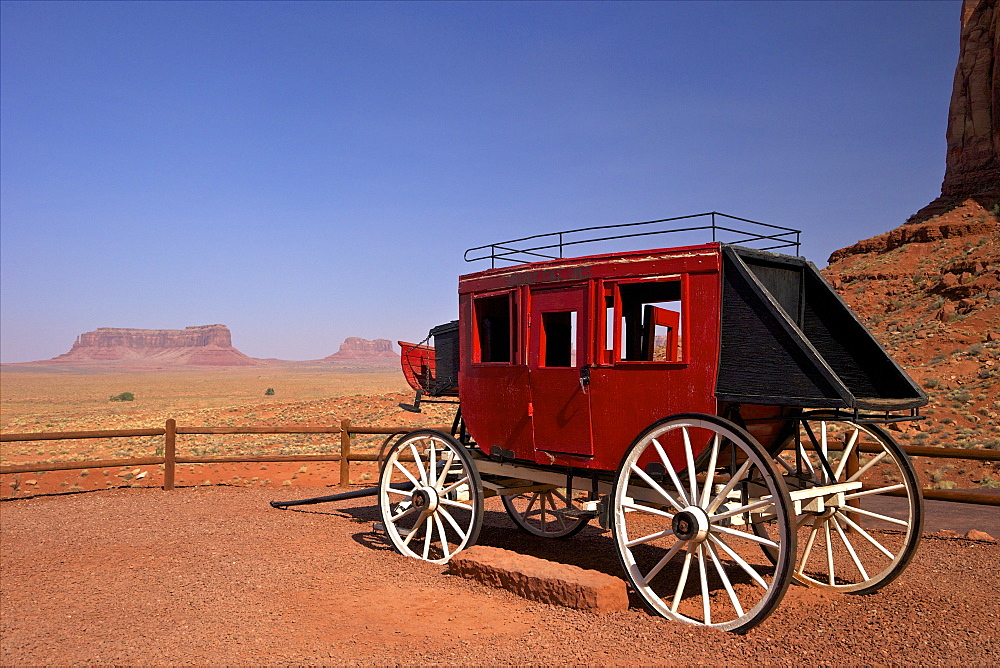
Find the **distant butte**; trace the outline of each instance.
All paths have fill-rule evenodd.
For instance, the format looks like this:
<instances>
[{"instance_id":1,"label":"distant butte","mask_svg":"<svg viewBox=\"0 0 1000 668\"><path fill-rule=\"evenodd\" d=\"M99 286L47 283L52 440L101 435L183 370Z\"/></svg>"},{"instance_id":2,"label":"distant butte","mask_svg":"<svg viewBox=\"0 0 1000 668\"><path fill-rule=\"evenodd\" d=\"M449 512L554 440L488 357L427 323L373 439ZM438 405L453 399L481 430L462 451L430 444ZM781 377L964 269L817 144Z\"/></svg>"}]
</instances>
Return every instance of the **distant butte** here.
<instances>
[{"instance_id":1,"label":"distant butte","mask_svg":"<svg viewBox=\"0 0 1000 668\"><path fill-rule=\"evenodd\" d=\"M398 361L399 355L394 349L392 341L385 339L368 340L356 337L349 337L341 345L339 351L322 359L323 362L376 360L389 360Z\"/></svg>"},{"instance_id":2,"label":"distant butte","mask_svg":"<svg viewBox=\"0 0 1000 668\"><path fill-rule=\"evenodd\" d=\"M69 352L46 361L45 364L57 364L146 367L156 366L260 366L266 362L249 357L232 346L231 333L227 326L219 324L199 326L191 326L182 330L160 329L102 328L80 335Z\"/></svg>"}]
</instances>

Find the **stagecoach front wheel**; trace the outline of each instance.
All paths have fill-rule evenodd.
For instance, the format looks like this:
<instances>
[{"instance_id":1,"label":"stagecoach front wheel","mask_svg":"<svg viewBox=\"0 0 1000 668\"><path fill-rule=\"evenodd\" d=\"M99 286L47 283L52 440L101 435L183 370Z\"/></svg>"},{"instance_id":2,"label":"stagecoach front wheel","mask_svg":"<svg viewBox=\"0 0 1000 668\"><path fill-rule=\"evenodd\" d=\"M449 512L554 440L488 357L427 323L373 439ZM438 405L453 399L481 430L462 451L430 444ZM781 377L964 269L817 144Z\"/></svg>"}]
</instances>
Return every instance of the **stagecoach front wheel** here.
<instances>
[{"instance_id":1,"label":"stagecoach front wheel","mask_svg":"<svg viewBox=\"0 0 1000 668\"><path fill-rule=\"evenodd\" d=\"M532 535L546 538L565 539L575 535L585 528L590 516L580 515L582 510L578 498L568 498L566 488L549 488L526 492L518 495L503 495L502 500L505 509L512 520L520 529Z\"/></svg>"},{"instance_id":2,"label":"stagecoach front wheel","mask_svg":"<svg viewBox=\"0 0 1000 668\"><path fill-rule=\"evenodd\" d=\"M612 531L616 548L630 584L652 611L668 619L743 633L764 620L780 601L790 581L796 539L790 519L791 502L784 481L764 449L750 434L728 421L711 415L685 414L659 420L644 431L629 447L617 473L613 494ZM768 519L763 535L752 530L753 521ZM765 546L777 556L773 562L765 556L760 546Z\"/></svg>"},{"instance_id":3,"label":"stagecoach front wheel","mask_svg":"<svg viewBox=\"0 0 1000 668\"><path fill-rule=\"evenodd\" d=\"M793 574L797 581L814 587L861 594L874 592L894 580L905 568L915 553L921 535L923 504L918 478L906 454L885 430L875 425L855 423L828 413L816 412L803 416L787 450L779 456L789 486L805 490L830 486L847 486L841 494L824 496L822 504L799 503L801 513L797 519L799 552Z\"/></svg>"},{"instance_id":4,"label":"stagecoach front wheel","mask_svg":"<svg viewBox=\"0 0 1000 668\"><path fill-rule=\"evenodd\" d=\"M483 515L483 495L480 477L468 450L451 436L432 430L420 430L404 435L389 449L380 472L379 485L379 509L387 535L395 548L404 555L440 564L448 562L453 555L476 542L481 528Z\"/></svg>"}]
</instances>

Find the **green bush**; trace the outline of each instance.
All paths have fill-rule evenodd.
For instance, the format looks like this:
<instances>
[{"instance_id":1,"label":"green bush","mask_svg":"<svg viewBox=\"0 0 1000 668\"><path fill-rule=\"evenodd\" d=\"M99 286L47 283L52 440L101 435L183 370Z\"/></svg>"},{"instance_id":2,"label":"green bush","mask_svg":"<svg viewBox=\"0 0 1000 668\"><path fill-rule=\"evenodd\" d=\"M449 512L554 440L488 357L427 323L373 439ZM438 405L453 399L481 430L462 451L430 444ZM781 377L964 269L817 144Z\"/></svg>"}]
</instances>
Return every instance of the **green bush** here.
<instances>
[{"instance_id":1,"label":"green bush","mask_svg":"<svg viewBox=\"0 0 1000 668\"><path fill-rule=\"evenodd\" d=\"M267 388L265 392L265 396L272 396L275 394L275 390L273 388L269 387L270 388Z\"/></svg>"},{"instance_id":2,"label":"green bush","mask_svg":"<svg viewBox=\"0 0 1000 668\"><path fill-rule=\"evenodd\" d=\"M110 396L110 401L134 401L135 398L133 392L122 392L121 394Z\"/></svg>"}]
</instances>

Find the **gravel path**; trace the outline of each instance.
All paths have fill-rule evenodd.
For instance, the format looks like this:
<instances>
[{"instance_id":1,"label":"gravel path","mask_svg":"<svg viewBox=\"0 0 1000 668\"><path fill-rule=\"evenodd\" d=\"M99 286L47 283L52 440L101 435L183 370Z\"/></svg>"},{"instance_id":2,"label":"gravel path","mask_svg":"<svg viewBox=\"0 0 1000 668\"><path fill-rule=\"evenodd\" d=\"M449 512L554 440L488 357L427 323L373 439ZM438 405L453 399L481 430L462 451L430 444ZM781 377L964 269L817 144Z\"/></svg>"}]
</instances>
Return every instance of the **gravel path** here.
<instances>
[{"instance_id":1,"label":"gravel path","mask_svg":"<svg viewBox=\"0 0 1000 668\"><path fill-rule=\"evenodd\" d=\"M208 488L117 490L0 502L0 664L424 664L645 664L696 663L1000 665L999 544L926 536L907 573L883 591L862 597L826 593L793 585L775 614L744 637L690 627L650 616L635 604L626 612L597 615L540 604L445 574L443 567L400 557L371 528L377 514L372 498L279 511L266 503L286 495L265 489L214 487ZM568 542L533 539L518 532L496 506L490 505L480 542L621 575L609 537L591 528ZM295 488L292 497L329 494L332 490Z\"/></svg>"}]
</instances>

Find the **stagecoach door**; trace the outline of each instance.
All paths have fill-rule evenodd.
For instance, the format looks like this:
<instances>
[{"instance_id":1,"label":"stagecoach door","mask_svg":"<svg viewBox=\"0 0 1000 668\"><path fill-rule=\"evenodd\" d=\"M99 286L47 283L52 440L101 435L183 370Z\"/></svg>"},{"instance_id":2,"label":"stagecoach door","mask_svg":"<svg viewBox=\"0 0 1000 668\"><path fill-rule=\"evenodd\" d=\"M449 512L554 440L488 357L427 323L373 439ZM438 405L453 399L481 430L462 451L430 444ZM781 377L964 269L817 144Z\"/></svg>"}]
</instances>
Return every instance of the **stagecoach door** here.
<instances>
[{"instance_id":1,"label":"stagecoach door","mask_svg":"<svg viewBox=\"0 0 1000 668\"><path fill-rule=\"evenodd\" d=\"M529 327L529 375L534 446L536 450L589 455L593 454L589 389L588 324L585 286L567 288L535 290L531 293Z\"/></svg>"}]
</instances>

